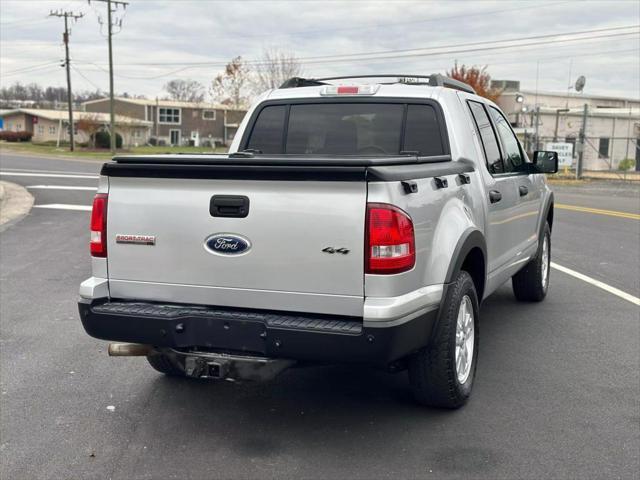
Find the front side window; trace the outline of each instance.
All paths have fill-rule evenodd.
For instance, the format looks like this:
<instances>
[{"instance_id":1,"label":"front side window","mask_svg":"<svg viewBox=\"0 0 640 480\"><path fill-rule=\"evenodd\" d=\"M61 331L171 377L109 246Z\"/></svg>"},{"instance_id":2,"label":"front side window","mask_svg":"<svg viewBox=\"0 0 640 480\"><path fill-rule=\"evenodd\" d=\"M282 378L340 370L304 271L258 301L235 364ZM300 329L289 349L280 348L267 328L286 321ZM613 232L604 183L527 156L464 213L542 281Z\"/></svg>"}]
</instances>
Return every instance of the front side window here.
<instances>
[{"instance_id":1,"label":"front side window","mask_svg":"<svg viewBox=\"0 0 640 480\"><path fill-rule=\"evenodd\" d=\"M180 108L168 108L160 107L158 115L159 117L159 123L176 124L180 124Z\"/></svg>"},{"instance_id":2,"label":"front side window","mask_svg":"<svg viewBox=\"0 0 640 480\"><path fill-rule=\"evenodd\" d=\"M56 127L54 126L49 126L49 134L55 134L56 132Z\"/></svg>"},{"instance_id":3,"label":"front side window","mask_svg":"<svg viewBox=\"0 0 640 480\"><path fill-rule=\"evenodd\" d=\"M481 102L469 101L468 103L478 131L484 151L488 169L491 174L495 174L504 173L504 168L497 139L485 108Z\"/></svg>"},{"instance_id":4,"label":"front side window","mask_svg":"<svg viewBox=\"0 0 640 480\"><path fill-rule=\"evenodd\" d=\"M500 112L492 106L489 109L505 152L504 165L505 171L512 172L510 171L516 172L525 171L526 168L523 155L520 149L519 143L508 122Z\"/></svg>"},{"instance_id":5,"label":"front side window","mask_svg":"<svg viewBox=\"0 0 640 480\"><path fill-rule=\"evenodd\" d=\"M264 153L281 153L303 155L370 155L375 156L398 155L402 152L409 152L423 156L442 155L446 153L446 147L435 108L430 105L407 105L400 103L321 103L268 106L261 111L255 123L246 148L259 150Z\"/></svg>"}]
</instances>

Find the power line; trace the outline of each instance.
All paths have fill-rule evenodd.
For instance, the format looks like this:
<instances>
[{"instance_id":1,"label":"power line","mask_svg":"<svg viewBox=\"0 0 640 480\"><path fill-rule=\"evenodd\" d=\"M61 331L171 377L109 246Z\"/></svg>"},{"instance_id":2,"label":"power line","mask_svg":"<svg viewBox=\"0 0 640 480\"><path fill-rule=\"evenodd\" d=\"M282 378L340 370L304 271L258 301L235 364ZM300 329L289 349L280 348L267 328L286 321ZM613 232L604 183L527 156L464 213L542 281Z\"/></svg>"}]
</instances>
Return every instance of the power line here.
<instances>
[{"instance_id":1,"label":"power line","mask_svg":"<svg viewBox=\"0 0 640 480\"><path fill-rule=\"evenodd\" d=\"M2 72L1 75L4 76L9 76L15 74L22 73L33 70L36 70L45 66L53 65L54 64L58 64L57 60L56 62L47 62L42 64L38 64L24 67L6 72Z\"/></svg>"},{"instance_id":2,"label":"power line","mask_svg":"<svg viewBox=\"0 0 640 480\"><path fill-rule=\"evenodd\" d=\"M69 19L76 21L84 16L84 14L75 14L70 11L65 11L60 10L56 11L51 11L49 16L52 16L64 18L64 27L63 40L65 47L65 60L64 64L66 68L67 84L68 109L69 123L70 151L74 152L74 134L73 111L73 101L71 83L70 67L69 48L69 38L70 34L69 27Z\"/></svg>"},{"instance_id":3,"label":"power line","mask_svg":"<svg viewBox=\"0 0 640 480\"><path fill-rule=\"evenodd\" d=\"M73 65L72 66L73 70L79 75L87 82L95 88L101 91L101 88L86 76L84 75L80 69Z\"/></svg>"},{"instance_id":4,"label":"power line","mask_svg":"<svg viewBox=\"0 0 640 480\"><path fill-rule=\"evenodd\" d=\"M399 54L387 56L394 51L388 51L382 56L371 56L364 54L360 57L351 56L347 57L341 56L335 56L331 58L324 57L320 60L306 60L319 57L310 57L297 59L304 65L312 65L333 64L347 62L357 62L383 60L392 60L415 57L427 57L454 54L474 53L485 51L525 48L535 46L569 42L586 41L598 39L625 36L638 34L636 32L603 35L595 35L572 39L556 40L548 40L508 45L499 45L486 47L439 51L434 51L422 53ZM183 67L172 71L150 76L138 76L118 75L126 78L140 80L148 80L160 78L194 68L211 67L224 67L228 62L200 62L198 63L189 63ZM169 63L147 64L139 63L135 65L145 66L182 65L178 63ZM246 64L256 67L263 66L265 62L248 60ZM501 41L477 42L476 44L497 43ZM92 64L98 68L102 68L97 64L90 62L82 62ZM519 39L502 41L503 42L514 41ZM119 64L123 66L132 64ZM569 34L559 34L565 36Z\"/></svg>"},{"instance_id":5,"label":"power line","mask_svg":"<svg viewBox=\"0 0 640 480\"><path fill-rule=\"evenodd\" d=\"M406 53L421 52L426 50L451 49L466 47L472 47L499 43L520 42L529 40L556 39L551 41L518 45L497 45L486 49L509 48L541 44L557 43L603 38L608 38L608 35L590 36L572 39L557 40L558 37L563 37L615 31L640 27L640 25L623 26L568 32L506 39L474 42L407 49L401 49L333 55L302 57L296 59L302 63L314 63L321 60L328 60L335 61L361 57L365 60L372 56L381 55L394 55ZM148 62L120 63L119 66L133 65L138 66L225 66L229 62L225 60L213 60L201 62ZM246 63L252 65L259 65L265 63L259 60L247 60ZM460 54L466 51L481 51L479 49L459 50ZM447 51L432 54L457 53ZM636 31L619 35L636 34ZM420 54L426 56L429 52Z\"/></svg>"}]
</instances>

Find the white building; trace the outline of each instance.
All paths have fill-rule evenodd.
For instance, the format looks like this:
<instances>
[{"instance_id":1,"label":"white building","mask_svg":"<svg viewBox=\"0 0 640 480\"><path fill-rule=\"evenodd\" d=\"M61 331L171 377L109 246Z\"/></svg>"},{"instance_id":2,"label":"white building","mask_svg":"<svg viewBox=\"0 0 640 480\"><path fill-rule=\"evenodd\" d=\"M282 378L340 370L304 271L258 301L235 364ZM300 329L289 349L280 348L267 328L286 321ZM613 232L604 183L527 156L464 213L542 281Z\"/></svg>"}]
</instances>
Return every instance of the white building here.
<instances>
[{"instance_id":1,"label":"white building","mask_svg":"<svg viewBox=\"0 0 640 480\"><path fill-rule=\"evenodd\" d=\"M504 90L497 102L502 108L523 141L527 150L543 149L545 144L553 141L577 144L583 123L585 105L587 106L583 170L604 170L617 169L621 160L627 158L636 159L636 169L640 170L640 99L600 96L574 92L568 93L537 92L529 90L519 90L519 82L503 82ZM574 148L574 159L578 157L579 145ZM536 142L536 116L538 117L537 134L537 147ZM499 87L501 82L496 82Z\"/></svg>"}]
</instances>

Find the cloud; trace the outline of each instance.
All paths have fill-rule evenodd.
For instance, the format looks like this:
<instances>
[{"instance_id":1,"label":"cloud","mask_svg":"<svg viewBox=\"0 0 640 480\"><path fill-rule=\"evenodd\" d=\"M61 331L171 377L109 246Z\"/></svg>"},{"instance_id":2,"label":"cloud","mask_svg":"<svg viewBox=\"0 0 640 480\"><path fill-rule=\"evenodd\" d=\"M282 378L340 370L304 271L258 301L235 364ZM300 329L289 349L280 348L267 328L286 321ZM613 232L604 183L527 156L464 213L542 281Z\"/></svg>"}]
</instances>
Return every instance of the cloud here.
<instances>
[{"instance_id":1,"label":"cloud","mask_svg":"<svg viewBox=\"0 0 640 480\"><path fill-rule=\"evenodd\" d=\"M207 85L220 69L221 64L238 55L248 59L257 59L264 48L275 47L295 54L301 58L442 46L638 24L640 19L640 5L634 1L571 2L565 1L471 2L291 1L250 1L236 2L197 0L162 1L148 0L131 0L127 11L119 10L116 16L122 19L122 29L114 38L116 91L152 95L162 94L162 85L172 78L193 78ZM570 63L572 82L579 74L587 77L587 93L640 97L640 41L637 34L578 42L541 45L508 50L494 50L434 56L398 57L355 62L337 62L309 63L304 65L305 74L312 76L382 72L426 74L450 68L456 59L461 63L486 65L493 78L521 80L522 88L561 91L568 87ZM64 55L61 35L62 19L46 17L51 9L63 8L86 14L72 26L71 45L74 87L81 89L108 89L107 46L104 29L106 5L100 2L70 1L22 1L3 0L0 28L0 82L5 86L15 81L64 85L64 70L56 64ZM207 62L213 65L185 65L189 62Z\"/></svg>"}]
</instances>

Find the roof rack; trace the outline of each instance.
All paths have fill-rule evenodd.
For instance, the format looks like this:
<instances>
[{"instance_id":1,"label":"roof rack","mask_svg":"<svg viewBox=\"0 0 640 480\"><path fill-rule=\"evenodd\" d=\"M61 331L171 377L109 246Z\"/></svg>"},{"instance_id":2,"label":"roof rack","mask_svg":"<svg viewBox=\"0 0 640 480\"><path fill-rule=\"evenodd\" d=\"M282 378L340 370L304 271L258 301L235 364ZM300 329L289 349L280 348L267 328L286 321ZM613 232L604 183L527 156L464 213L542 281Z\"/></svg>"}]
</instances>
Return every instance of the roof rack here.
<instances>
[{"instance_id":1,"label":"roof rack","mask_svg":"<svg viewBox=\"0 0 640 480\"><path fill-rule=\"evenodd\" d=\"M469 85L463 82L440 74L424 75L388 74L367 74L365 75L339 76L314 79L306 79L298 77L294 77L284 82L279 88L295 88L302 87L327 85L326 81L338 80L368 78L394 78L398 80L390 83L401 83L400 79L407 78L426 79L425 83L406 82L420 85L439 86L451 88L473 94L476 94L475 90Z\"/></svg>"}]
</instances>

